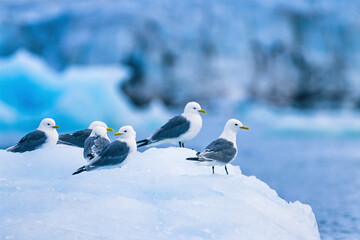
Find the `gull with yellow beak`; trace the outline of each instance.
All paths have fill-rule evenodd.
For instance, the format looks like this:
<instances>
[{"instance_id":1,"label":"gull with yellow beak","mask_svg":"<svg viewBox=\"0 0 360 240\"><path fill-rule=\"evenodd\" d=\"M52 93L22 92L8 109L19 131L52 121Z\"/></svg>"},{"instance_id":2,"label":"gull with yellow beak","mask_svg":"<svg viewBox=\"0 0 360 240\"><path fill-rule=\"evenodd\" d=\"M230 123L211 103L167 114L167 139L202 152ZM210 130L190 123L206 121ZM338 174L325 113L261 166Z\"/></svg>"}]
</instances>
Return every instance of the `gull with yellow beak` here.
<instances>
[{"instance_id":1,"label":"gull with yellow beak","mask_svg":"<svg viewBox=\"0 0 360 240\"><path fill-rule=\"evenodd\" d=\"M113 129L108 127L104 122L99 121L95 121L90 124L89 129L85 129L77 131L73 133L68 133L60 134L58 144L62 144L84 148L84 144L86 139L89 137L92 132L92 130L96 128L97 126L101 126L108 130L109 131L114 131Z\"/></svg>"},{"instance_id":2,"label":"gull with yellow beak","mask_svg":"<svg viewBox=\"0 0 360 240\"><path fill-rule=\"evenodd\" d=\"M59 126L56 125L54 120L50 118L46 118L42 120L37 129L27 134L15 145L7 149L7 151L21 153L51 146L55 146L58 140L58 134L56 129L59 129Z\"/></svg>"},{"instance_id":3,"label":"gull with yellow beak","mask_svg":"<svg viewBox=\"0 0 360 240\"><path fill-rule=\"evenodd\" d=\"M114 168L123 166L128 160L132 158L132 156L137 150L136 142L135 137L136 139L136 133L131 126L123 126L113 135L119 136L117 139L108 145L94 158L86 165L80 168L72 174L75 175L85 171L91 171L99 169Z\"/></svg>"},{"instance_id":4,"label":"gull with yellow beak","mask_svg":"<svg viewBox=\"0 0 360 240\"><path fill-rule=\"evenodd\" d=\"M245 126L238 120L234 119L227 120L227 122L222 133L217 140L213 141L206 147L204 151L198 152L196 157L187 158L187 160L195 161L199 162L199 164L203 165L212 166L212 171L214 175L214 166L225 166L226 175L228 172L226 165L236 157L237 153L236 136L239 129L249 130L249 128Z\"/></svg>"},{"instance_id":5,"label":"gull with yellow beak","mask_svg":"<svg viewBox=\"0 0 360 240\"><path fill-rule=\"evenodd\" d=\"M159 129L150 137L146 139L137 142L138 147L145 146L154 146L165 143L174 144L174 145L179 144L180 147L184 147L184 142L188 141L194 138L198 134L201 129L202 125L202 119L199 113L206 113L197 102L190 102L186 104L186 105L182 114L172 118L164 125Z\"/></svg>"}]
</instances>

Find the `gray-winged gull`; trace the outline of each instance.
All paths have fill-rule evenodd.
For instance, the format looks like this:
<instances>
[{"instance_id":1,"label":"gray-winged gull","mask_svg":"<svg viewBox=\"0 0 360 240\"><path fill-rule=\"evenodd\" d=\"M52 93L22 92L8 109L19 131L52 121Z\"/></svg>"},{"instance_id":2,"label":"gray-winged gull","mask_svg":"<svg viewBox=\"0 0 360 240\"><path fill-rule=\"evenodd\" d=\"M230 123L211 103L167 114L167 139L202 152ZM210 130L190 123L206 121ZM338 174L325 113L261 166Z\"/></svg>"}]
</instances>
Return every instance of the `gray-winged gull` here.
<instances>
[{"instance_id":1,"label":"gray-winged gull","mask_svg":"<svg viewBox=\"0 0 360 240\"><path fill-rule=\"evenodd\" d=\"M107 135L107 130L105 127L101 126L96 126L92 131L89 137L85 140L84 147L83 155L86 160L90 160L97 156L106 146L110 144L110 140L108 136Z\"/></svg>"},{"instance_id":2,"label":"gray-winged gull","mask_svg":"<svg viewBox=\"0 0 360 240\"><path fill-rule=\"evenodd\" d=\"M60 128L56 124L54 120L50 118L46 118L42 120L37 129L27 134L15 145L7 149L7 151L14 152L18 152L20 153L28 151L32 151L37 149L51 146L55 146L58 140L58 134L56 129Z\"/></svg>"},{"instance_id":3,"label":"gray-winged gull","mask_svg":"<svg viewBox=\"0 0 360 240\"><path fill-rule=\"evenodd\" d=\"M227 121L227 122L222 133L217 140L213 141L206 147L204 151L197 153L197 157L187 158L187 160L197 161L204 165L212 166L212 171L214 175L214 166L225 166L225 170L228 175L228 171L226 165L235 158L237 154L236 136L238 129L244 129L249 130L249 128L245 126L239 121L235 119L231 119Z\"/></svg>"},{"instance_id":4,"label":"gray-winged gull","mask_svg":"<svg viewBox=\"0 0 360 240\"><path fill-rule=\"evenodd\" d=\"M89 137L93 129L98 126L102 126L108 130L106 131L113 131L113 129L108 127L104 122L99 121L95 121L90 124L89 129L85 129L77 131L73 133L68 133L60 134L58 144L62 144L74 146L83 148L85 140Z\"/></svg>"},{"instance_id":5,"label":"gray-winged gull","mask_svg":"<svg viewBox=\"0 0 360 240\"><path fill-rule=\"evenodd\" d=\"M119 129L120 130L114 134L120 137L108 145L100 152L98 156L93 159L86 165L80 168L72 174L74 175L78 174L84 171L90 171L98 169L119 167L123 166L132 156L137 150L136 142L135 137L136 139L136 133L131 126L124 126Z\"/></svg>"},{"instance_id":6,"label":"gray-winged gull","mask_svg":"<svg viewBox=\"0 0 360 240\"><path fill-rule=\"evenodd\" d=\"M184 147L184 142L193 139L199 132L202 126L202 119L199 113L206 113L206 111L202 109L198 103L194 102L190 102L186 104L186 105L182 114L172 118L164 125L159 129L150 137L146 139L137 142L138 147L149 145L147 146L153 146L165 143L174 144L180 143L178 145Z\"/></svg>"}]
</instances>

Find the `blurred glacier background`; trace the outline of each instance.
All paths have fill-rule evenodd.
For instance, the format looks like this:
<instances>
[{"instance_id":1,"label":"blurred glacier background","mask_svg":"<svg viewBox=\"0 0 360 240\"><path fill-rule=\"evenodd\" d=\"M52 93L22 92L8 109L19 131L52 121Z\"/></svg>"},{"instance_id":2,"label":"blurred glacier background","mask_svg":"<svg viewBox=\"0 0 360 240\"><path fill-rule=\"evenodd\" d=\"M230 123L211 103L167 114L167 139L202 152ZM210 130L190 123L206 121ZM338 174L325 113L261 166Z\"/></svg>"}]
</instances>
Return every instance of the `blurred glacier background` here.
<instances>
[{"instance_id":1,"label":"blurred glacier background","mask_svg":"<svg viewBox=\"0 0 360 240\"><path fill-rule=\"evenodd\" d=\"M138 138L146 137L171 116L182 111L186 102L196 100L209 112L204 118L203 131L187 146L200 150L219 135L227 118L237 118L250 127L250 131L238 135L239 154L235 164L239 164L245 175L254 175L267 183L288 201L299 200L312 206L316 215L322 239L357 239L360 233L360 113L360 2L353 0L298 0L294 1L276 0L234 1L214 0L156 1L140 0L68 1L49 1L2 0L0 4L0 146L4 148L18 141L24 133L34 129L43 117L53 117L61 127L60 133L86 128L92 120L102 120L115 129L125 124L132 124L138 132Z\"/></svg>"}]
</instances>

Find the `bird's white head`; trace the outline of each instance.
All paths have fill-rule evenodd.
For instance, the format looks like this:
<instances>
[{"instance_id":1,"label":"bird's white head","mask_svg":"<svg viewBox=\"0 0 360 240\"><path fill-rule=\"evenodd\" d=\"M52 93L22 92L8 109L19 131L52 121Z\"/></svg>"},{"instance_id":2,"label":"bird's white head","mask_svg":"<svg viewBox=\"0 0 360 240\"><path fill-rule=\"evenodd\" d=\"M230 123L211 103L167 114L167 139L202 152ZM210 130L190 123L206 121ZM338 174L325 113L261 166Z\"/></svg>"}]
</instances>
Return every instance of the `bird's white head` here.
<instances>
[{"instance_id":1,"label":"bird's white head","mask_svg":"<svg viewBox=\"0 0 360 240\"><path fill-rule=\"evenodd\" d=\"M93 130L97 127L100 126L104 128L108 131L114 131L113 129L108 127L104 122L100 121L93 121L88 128L89 129Z\"/></svg>"},{"instance_id":2,"label":"bird's white head","mask_svg":"<svg viewBox=\"0 0 360 240\"><path fill-rule=\"evenodd\" d=\"M239 120L235 119L229 119L226 124L223 131L219 138L223 138L231 141L236 142L236 135L238 130L240 129L244 129L249 130L249 128L243 125Z\"/></svg>"},{"instance_id":3,"label":"bird's white head","mask_svg":"<svg viewBox=\"0 0 360 240\"><path fill-rule=\"evenodd\" d=\"M249 129L249 128L243 125L239 120L235 119L232 119L228 120L225 126L225 129L228 129L233 131L236 132L240 129L250 130Z\"/></svg>"},{"instance_id":4,"label":"bird's white head","mask_svg":"<svg viewBox=\"0 0 360 240\"><path fill-rule=\"evenodd\" d=\"M119 129L120 130L113 135L118 136L119 136L119 139L131 139L135 140L136 136L136 133L132 126L126 125L128 126L124 126Z\"/></svg>"},{"instance_id":5,"label":"bird's white head","mask_svg":"<svg viewBox=\"0 0 360 240\"><path fill-rule=\"evenodd\" d=\"M40 123L38 128L39 130L43 130L43 131L51 129L54 130L59 129L59 126L57 126L54 120L50 118L47 118L43 119Z\"/></svg>"},{"instance_id":6,"label":"bird's white head","mask_svg":"<svg viewBox=\"0 0 360 240\"><path fill-rule=\"evenodd\" d=\"M90 136L99 136L105 138L107 138L107 129L105 127L101 126L96 126L98 127L95 127L92 131Z\"/></svg>"},{"instance_id":7,"label":"bird's white head","mask_svg":"<svg viewBox=\"0 0 360 240\"><path fill-rule=\"evenodd\" d=\"M200 105L198 103L194 102L190 102L188 103L187 103L184 109L184 114L195 114L206 113L206 111L202 109Z\"/></svg>"}]
</instances>

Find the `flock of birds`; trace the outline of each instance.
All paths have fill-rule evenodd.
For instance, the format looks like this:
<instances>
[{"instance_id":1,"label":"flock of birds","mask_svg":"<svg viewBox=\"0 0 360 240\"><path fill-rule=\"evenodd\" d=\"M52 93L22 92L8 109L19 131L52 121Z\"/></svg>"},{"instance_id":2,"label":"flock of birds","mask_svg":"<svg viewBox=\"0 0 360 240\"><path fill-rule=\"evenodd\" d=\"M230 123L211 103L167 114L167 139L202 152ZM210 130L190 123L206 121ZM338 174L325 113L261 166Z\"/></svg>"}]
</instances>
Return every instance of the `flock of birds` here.
<instances>
[{"instance_id":1,"label":"flock of birds","mask_svg":"<svg viewBox=\"0 0 360 240\"><path fill-rule=\"evenodd\" d=\"M96 121L90 124L89 128L72 133L58 134L57 129L59 129L54 120L50 118L46 118L42 120L38 128L24 136L17 144L7 149L7 151L21 153L59 144L64 144L84 148L83 155L88 162L72 174L75 175L85 171L90 171L103 168L120 167L124 165L132 156L136 152L138 147L147 146L154 146L165 143L178 145L185 148L184 143L194 138L200 132L202 125L202 119L199 113L206 113L197 102L189 102L186 105L182 114L172 118L164 125L153 133L149 138L136 142L136 133L132 126L123 126L114 135L119 137L111 143L107 135L107 131L115 131L102 122ZM238 129L250 130L238 120L230 119L226 123L223 131L219 138L210 143L202 152L198 152L195 157L187 158L186 160L194 161L204 165L211 166L213 175L215 166L224 166L228 175L226 164L233 160L237 156L236 136Z\"/></svg>"}]
</instances>

